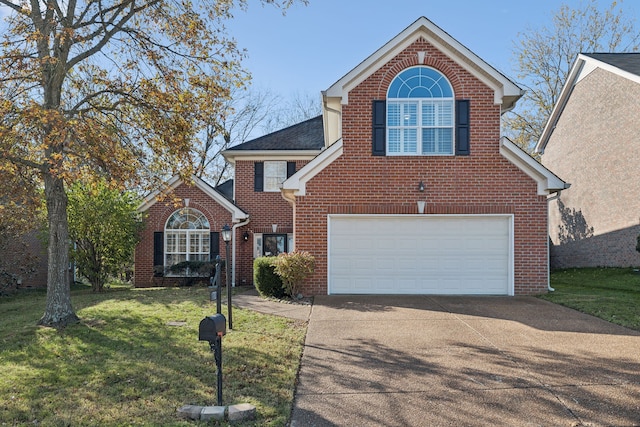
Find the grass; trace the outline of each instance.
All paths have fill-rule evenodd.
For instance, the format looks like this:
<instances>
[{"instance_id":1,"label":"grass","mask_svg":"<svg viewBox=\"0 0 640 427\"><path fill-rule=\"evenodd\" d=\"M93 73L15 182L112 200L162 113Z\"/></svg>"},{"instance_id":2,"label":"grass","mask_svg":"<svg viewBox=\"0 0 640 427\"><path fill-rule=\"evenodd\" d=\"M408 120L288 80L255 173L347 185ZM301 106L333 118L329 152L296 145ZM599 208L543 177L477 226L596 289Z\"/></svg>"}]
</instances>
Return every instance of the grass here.
<instances>
[{"instance_id":1,"label":"grass","mask_svg":"<svg viewBox=\"0 0 640 427\"><path fill-rule=\"evenodd\" d=\"M596 316L613 323L640 331L640 274L632 269L606 268L586 268L584 269L571 269L554 271L551 275L551 285L556 291L541 296L541 298Z\"/></svg>"},{"instance_id":2,"label":"grass","mask_svg":"<svg viewBox=\"0 0 640 427\"><path fill-rule=\"evenodd\" d=\"M136 289L113 287L100 295L82 288L72 290L72 303L82 323L59 330L35 326L45 307L45 292L31 292L0 300L0 425L92 426L139 425L188 426L213 424L182 420L177 417L176 409L184 404L216 405L216 371L214 358L208 343L198 341L198 325L204 316L215 313L215 303L209 302L206 288L170 288ZM223 338L223 404L250 403L257 407L257 420L238 425L283 426L289 419L296 377L307 325L286 319L234 308L234 329ZM172 321L186 321L186 326L167 326Z\"/></svg>"}]
</instances>

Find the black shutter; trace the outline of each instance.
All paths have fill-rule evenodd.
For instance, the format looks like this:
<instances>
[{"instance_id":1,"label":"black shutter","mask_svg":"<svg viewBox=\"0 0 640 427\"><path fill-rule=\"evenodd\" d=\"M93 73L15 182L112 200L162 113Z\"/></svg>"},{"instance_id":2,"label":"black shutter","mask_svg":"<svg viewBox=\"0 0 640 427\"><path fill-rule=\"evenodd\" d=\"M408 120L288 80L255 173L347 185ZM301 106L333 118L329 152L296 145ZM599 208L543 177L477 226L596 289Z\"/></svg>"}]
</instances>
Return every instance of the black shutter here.
<instances>
[{"instance_id":1,"label":"black shutter","mask_svg":"<svg viewBox=\"0 0 640 427\"><path fill-rule=\"evenodd\" d=\"M163 276L164 260L164 237L163 232L154 232L154 239L153 258L154 272L154 276Z\"/></svg>"},{"instance_id":2,"label":"black shutter","mask_svg":"<svg viewBox=\"0 0 640 427\"><path fill-rule=\"evenodd\" d=\"M470 155L470 130L469 132L470 113L469 100L457 100L456 103L456 155Z\"/></svg>"},{"instance_id":3,"label":"black shutter","mask_svg":"<svg viewBox=\"0 0 640 427\"><path fill-rule=\"evenodd\" d=\"M219 232L210 232L210 261L214 261L216 257L220 254L219 247Z\"/></svg>"},{"instance_id":4,"label":"black shutter","mask_svg":"<svg viewBox=\"0 0 640 427\"><path fill-rule=\"evenodd\" d=\"M258 192L262 192L263 190L264 178L264 163L262 162L255 162L254 165L254 191Z\"/></svg>"},{"instance_id":5,"label":"black shutter","mask_svg":"<svg viewBox=\"0 0 640 427\"><path fill-rule=\"evenodd\" d=\"M373 104L372 125L373 123L372 146L372 154L375 156L386 156L386 130L385 126L386 120L386 100L374 100Z\"/></svg>"},{"instance_id":6,"label":"black shutter","mask_svg":"<svg viewBox=\"0 0 640 427\"><path fill-rule=\"evenodd\" d=\"M296 171L296 163L294 162L287 162L287 178L291 177Z\"/></svg>"}]
</instances>

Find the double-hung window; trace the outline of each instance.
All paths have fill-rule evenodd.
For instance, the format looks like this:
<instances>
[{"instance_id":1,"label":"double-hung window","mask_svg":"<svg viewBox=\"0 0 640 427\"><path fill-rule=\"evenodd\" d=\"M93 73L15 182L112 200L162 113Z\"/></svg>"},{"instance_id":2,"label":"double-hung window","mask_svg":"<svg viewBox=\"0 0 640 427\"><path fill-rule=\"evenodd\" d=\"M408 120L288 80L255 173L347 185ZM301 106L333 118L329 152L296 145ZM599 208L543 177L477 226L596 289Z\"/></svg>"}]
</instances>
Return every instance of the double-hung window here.
<instances>
[{"instance_id":1,"label":"double-hung window","mask_svg":"<svg viewBox=\"0 0 640 427\"><path fill-rule=\"evenodd\" d=\"M273 192L280 191L280 187L287 177L287 161L264 161L264 191L269 192Z\"/></svg>"},{"instance_id":2,"label":"double-hung window","mask_svg":"<svg viewBox=\"0 0 640 427\"><path fill-rule=\"evenodd\" d=\"M443 74L430 67L419 66L406 69L396 76L389 87L387 94L386 129L387 155L454 155L454 128L455 124L454 107L454 98L452 86Z\"/></svg>"},{"instance_id":3,"label":"double-hung window","mask_svg":"<svg viewBox=\"0 0 640 427\"><path fill-rule=\"evenodd\" d=\"M261 161L254 163L254 191L259 192L279 192L283 182L296 172L296 161Z\"/></svg>"}]
</instances>

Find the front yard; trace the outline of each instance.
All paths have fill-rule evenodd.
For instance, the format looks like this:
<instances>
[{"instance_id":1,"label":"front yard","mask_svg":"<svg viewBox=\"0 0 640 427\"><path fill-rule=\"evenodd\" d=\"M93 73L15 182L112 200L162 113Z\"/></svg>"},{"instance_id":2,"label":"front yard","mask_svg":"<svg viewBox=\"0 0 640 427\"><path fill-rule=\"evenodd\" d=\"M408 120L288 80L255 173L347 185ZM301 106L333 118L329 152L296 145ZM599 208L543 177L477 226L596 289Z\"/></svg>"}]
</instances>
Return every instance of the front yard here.
<instances>
[{"instance_id":1,"label":"front yard","mask_svg":"<svg viewBox=\"0 0 640 427\"><path fill-rule=\"evenodd\" d=\"M98 295L84 287L73 291L72 301L82 323L62 330L43 328L35 326L44 309L46 293L35 291L0 300L0 425L15 426L37 425L60 426L170 425L175 426L212 425L204 422L185 421L177 417L176 408L186 404L211 405L216 404L216 382L214 358L207 342L198 342L198 326L202 317L215 313L215 304L209 302L206 288L166 288L144 289L114 288ZM248 310L234 309L234 329L223 338L224 404L251 403L257 407L258 420L243 425L284 426L289 419L297 372L302 351L306 325L283 318L263 315ZM556 271L551 274L551 283L556 291L540 297L627 327L640 330L640 275L632 269L582 269ZM185 322L180 326L170 326L169 322Z\"/></svg>"},{"instance_id":2,"label":"front yard","mask_svg":"<svg viewBox=\"0 0 640 427\"><path fill-rule=\"evenodd\" d=\"M42 328L35 325L44 310L45 292L33 292L0 300L0 425L94 426L137 425L206 425L178 419L176 409L184 404L216 405L216 377L215 362L208 343L198 341L198 326L201 318L215 313L215 304L209 302L207 288L122 289L97 294L84 290L73 290L72 301L82 323L60 330ZM250 403L257 407L258 420L245 425L283 426L289 418L294 387L306 328L305 324L240 309L234 309L234 329L223 338L223 404ZM168 322L187 322L182 326L169 326Z\"/></svg>"},{"instance_id":3,"label":"front yard","mask_svg":"<svg viewBox=\"0 0 640 427\"><path fill-rule=\"evenodd\" d=\"M610 322L634 329L640 330L640 273L631 268L626 269L610 268L587 268L583 269L571 269L554 271L551 275L551 285L556 291L541 296L541 298L599 317Z\"/></svg>"}]
</instances>

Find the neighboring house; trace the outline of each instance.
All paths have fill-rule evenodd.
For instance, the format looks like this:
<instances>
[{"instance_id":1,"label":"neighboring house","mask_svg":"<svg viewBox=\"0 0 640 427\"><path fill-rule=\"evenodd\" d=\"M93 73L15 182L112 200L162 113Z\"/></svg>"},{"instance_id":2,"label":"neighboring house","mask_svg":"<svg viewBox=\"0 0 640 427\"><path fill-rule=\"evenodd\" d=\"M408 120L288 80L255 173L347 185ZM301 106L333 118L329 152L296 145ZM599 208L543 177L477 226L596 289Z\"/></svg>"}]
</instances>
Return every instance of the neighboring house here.
<instances>
[{"instance_id":1,"label":"neighboring house","mask_svg":"<svg viewBox=\"0 0 640 427\"><path fill-rule=\"evenodd\" d=\"M550 237L552 241L551 258L552 267L619 267L640 266L640 254L635 250L640 228L640 164L638 156L640 152L640 53L594 53L578 55L536 148L537 153L543 153L541 162L571 182L571 191L563 192L558 199L550 203Z\"/></svg>"},{"instance_id":2,"label":"neighboring house","mask_svg":"<svg viewBox=\"0 0 640 427\"><path fill-rule=\"evenodd\" d=\"M225 222L235 224L233 281L238 284L251 283L252 258L296 249L310 252L316 259L315 273L303 286L303 294L536 294L548 291L547 196L567 187L564 182L508 140L500 138L500 115L511 109L522 94L521 89L426 18L420 18L322 93L322 116L226 150L223 156L236 166L232 202L198 180L191 188L175 180L175 194L184 204L177 208L150 197L143 209L149 212L150 224L136 256L136 285L151 284L153 243L166 249L162 256L157 249L155 262L172 263L166 248L176 248L167 239L169 218L188 206L203 214L208 222L206 232L218 231ZM182 248L189 250L188 238Z\"/></svg>"},{"instance_id":3,"label":"neighboring house","mask_svg":"<svg viewBox=\"0 0 640 427\"><path fill-rule=\"evenodd\" d=\"M19 289L28 288L46 288L47 284L47 249L38 237L38 231L31 231L22 235L17 238L8 240L4 244L0 243L0 295L2 292L3 288L10 289L15 288Z\"/></svg>"}]
</instances>

